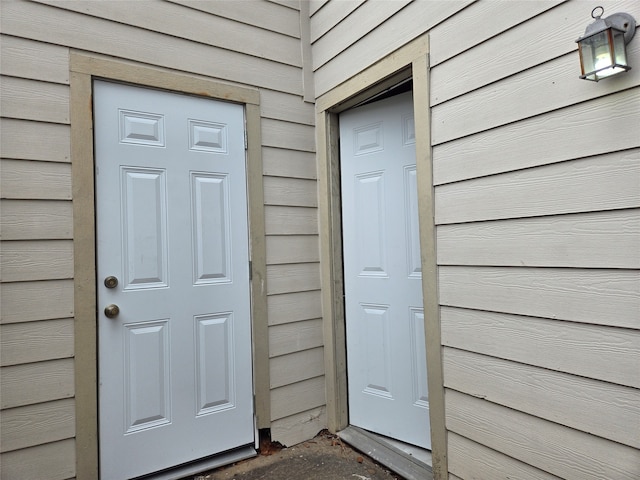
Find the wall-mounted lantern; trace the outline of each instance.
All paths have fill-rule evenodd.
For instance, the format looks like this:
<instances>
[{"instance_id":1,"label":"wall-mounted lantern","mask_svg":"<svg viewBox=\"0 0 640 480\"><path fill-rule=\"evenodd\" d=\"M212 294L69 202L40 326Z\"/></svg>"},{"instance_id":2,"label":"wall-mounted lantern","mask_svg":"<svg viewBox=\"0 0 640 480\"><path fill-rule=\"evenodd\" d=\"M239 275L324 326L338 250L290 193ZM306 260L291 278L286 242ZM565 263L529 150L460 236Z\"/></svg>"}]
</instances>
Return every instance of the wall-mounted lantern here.
<instances>
[{"instance_id":1,"label":"wall-mounted lantern","mask_svg":"<svg viewBox=\"0 0 640 480\"><path fill-rule=\"evenodd\" d=\"M604 7L595 7L590 15L596 20L588 25L583 36L577 40L582 74L579 78L595 81L622 72L627 71L631 68L628 64L626 52L626 45L635 34L636 22L632 16L626 13L615 13L603 19L601 18L604 13Z\"/></svg>"}]
</instances>

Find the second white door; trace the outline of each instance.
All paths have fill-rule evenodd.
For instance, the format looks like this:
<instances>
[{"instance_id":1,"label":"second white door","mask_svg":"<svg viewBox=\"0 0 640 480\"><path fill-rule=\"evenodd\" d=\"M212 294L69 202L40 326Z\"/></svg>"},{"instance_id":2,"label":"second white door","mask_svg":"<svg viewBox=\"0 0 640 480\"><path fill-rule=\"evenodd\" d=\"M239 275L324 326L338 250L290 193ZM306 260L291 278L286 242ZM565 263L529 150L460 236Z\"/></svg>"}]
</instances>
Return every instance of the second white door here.
<instances>
[{"instance_id":1,"label":"second white door","mask_svg":"<svg viewBox=\"0 0 640 480\"><path fill-rule=\"evenodd\" d=\"M347 340L349 417L351 424L388 437L430 449L429 406L428 402L421 262L420 255L414 121L411 93L405 93L348 111L340 115L340 136L346 332Z\"/></svg>"}]
</instances>

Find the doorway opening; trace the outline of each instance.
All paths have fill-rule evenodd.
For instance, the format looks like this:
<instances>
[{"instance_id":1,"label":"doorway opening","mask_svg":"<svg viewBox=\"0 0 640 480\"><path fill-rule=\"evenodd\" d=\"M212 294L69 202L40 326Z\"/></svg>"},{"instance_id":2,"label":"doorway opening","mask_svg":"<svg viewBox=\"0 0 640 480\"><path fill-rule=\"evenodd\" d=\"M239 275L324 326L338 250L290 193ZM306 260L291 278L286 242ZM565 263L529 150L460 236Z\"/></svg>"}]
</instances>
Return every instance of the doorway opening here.
<instances>
[{"instance_id":1,"label":"doorway opening","mask_svg":"<svg viewBox=\"0 0 640 480\"><path fill-rule=\"evenodd\" d=\"M382 444L413 461L413 469L430 467L430 435L422 286L422 267L420 257L414 117L411 83L408 79L339 115L342 236L349 424L362 430L348 439L364 439Z\"/></svg>"},{"instance_id":2,"label":"doorway opening","mask_svg":"<svg viewBox=\"0 0 640 480\"><path fill-rule=\"evenodd\" d=\"M349 441L361 442L365 451L372 451L376 442L395 455L415 460L415 452L403 451L404 446L411 444L424 451L431 447L433 470L443 470L446 463L446 438L436 271L428 80L428 38L424 35L318 98L316 105L318 134L319 178L321 227L325 233L321 247L324 258L331 259L323 267L323 307L328 320L325 332L325 355L329 428ZM393 430L393 421L382 427L366 423L368 418L387 416L375 413L374 407L358 405L358 393L383 405L398 393L397 376L389 359L394 356L392 342L405 346L405 364L412 373L404 378L408 411L415 407L423 414L422 420L398 419L401 430L414 421L418 426L412 438ZM400 150L413 148L414 165L402 163L394 181L387 180L384 166L366 164L393 141ZM418 295L397 307L386 297L386 286L371 287L378 279L388 283L398 263L410 287L395 287L400 297L408 290L418 290ZM396 127L391 128L368 114L376 110L385 111L403 97L410 110L396 113ZM350 171L345 192L344 155L362 159L363 170ZM408 328L394 340L395 332L391 318L410 317ZM361 110L365 112L362 123L353 125L346 134L343 125ZM415 476L402 471L407 478L430 478L428 467ZM350 316L360 323L362 329L350 332ZM368 288L375 292L367 298L358 298L357 293ZM387 140L385 130L394 131L395 141ZM351 341L354 337L358 344L354 358ZM404 443L394 445L393 437L403 437ZM384 236L390 232L398 233L398 239ZM349 301L350 289L356 292L355 300ZM349 216L349 209L365 215ZM356 279L354 288L349 286L350 276ZM356 358L370 358L361 366ZM389 255L389 251L399 253L399 260ZM350 385L355 374L360 385ZM347 245L355 237L355 249ZM426 383L414 380L426 377ZM402 88L410 91L397 95ZM373 242L362 242L375 237Z\"/></svg>"}]
</instances>

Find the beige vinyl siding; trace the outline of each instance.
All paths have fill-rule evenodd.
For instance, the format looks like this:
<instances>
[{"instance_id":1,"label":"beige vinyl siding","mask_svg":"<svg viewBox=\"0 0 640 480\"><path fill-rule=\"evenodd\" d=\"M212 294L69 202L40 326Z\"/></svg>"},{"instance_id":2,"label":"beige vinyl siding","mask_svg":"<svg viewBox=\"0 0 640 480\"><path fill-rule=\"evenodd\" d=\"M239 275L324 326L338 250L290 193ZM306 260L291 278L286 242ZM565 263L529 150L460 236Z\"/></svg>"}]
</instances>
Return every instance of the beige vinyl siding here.
<instances>
[{"instance_id":1,"label":"beige vinyl siding","mask_svg":"<svg viewBox=\"0 0 640 480\"><path fill-rule=\"evenodd\" d=\"M492 37L478 38L476 44L439 56L437 45L452 43L444 37L447 21L432 32L432 103L434 171L444 374L450 472L463 479L480 474L487 478L635 478L640 472L640 444L635 426L640 424L640 361L636 355L640 348L640 293L638 241L640 234L640 137L632 126L640 121L640 75L635 74L596 84L577 80L578 66L573 40L582 33L589 18L580 2L554 2L558 4ZM605 5L606 12L629 11L637 18L640 12L634 2L611 2ZM479 2L457 15L483 25L480 5L492 2ZM517 56L518 39L534 36L546 40L532 43ZM638 42L629 44L630 56L640 62ZM504 53L488 63L487 57L496 51Z\"/></svg>"},{"instance_id":2,"label":"beige vinyl siding","mask_svg":"<svg viewBox=\"0 0 640 480\"><path fill-rule=\"evenodd\" d=\"M0 119L2 170L2 326L2 438L1 477L72 479L75 475L74 367L73 241L70 151L69 52L74 49L238 85L259 88L267 238L269 338L274 338L271 429L273 439L289 445L307 439L324 427L324 390L317 387L323 382L322 336L314 325L321 320L318 272L317 210L313 104L304 102L298 2L250 1L195 2L187 0L139 2L41 2L7 1L2 4Z\"/></svg>"},{"instance_id":3,"label":"beige vinyl siding","mask_svg":"<svg viewBox=\"0 0 640 480\"><path fill-rule=\"evenodd\" d=\"M224 18L224 12L220 12L221 16L194 14L182 6L169 2L144 2L136 1L128 2L126 10L112 2L59 2L44 0L36 0L42 3L53 5L89 16L134 26L140 29L166 34L231 51L238 50L238 45L242 45L242 53L248 55L298 67L302 67L299 51L299 41L295 38L286 36L279 33L230 20ZM253 36L251 43L245 40ZM171 21L167 22L168 17Z\"/></svg>"},{"instance_id":4,"label":"beige vinyl siding","mask_svg":"<svg viewBox=\"0 0 640 480\"><path fill-rule=\"evenodd\" d=\"M2 403L2 408L9 408L37 403L42 403L56 399L73 397L74 393L73 378L73 358L64 358L57 360L50 360L5 367L2 371L2 378L0 378L0 386L3 390Z\"/></svg>"},{"instance_id":5,"label":"beige vinyl siding","mask_svg":"<svg viewBox=\"0 0 640 480\"><path fill-rule=\"evenodd\" d=\"M73 357L73 318L61 318L60 319L4 324L0 326L0 331L2 335L0 342L2 349L0 356L2 366L17 365L36 365L41 362L53 359L69 358ZM18 395L20 392L13 392L3 391L3 405L7 395Z\"/></svg>"},{"instance_id":6,"label":"beige vinyl siding","mask_svg":"<svg viewBox=\"0 0 640 480\"><path fill-rule=\"evenodd\" d=\"M219 79L296 94L303 93L300 68L284 64L184 38L153 31L143 29L136 25L115 22L67 10L69 6L79 4L63 2L53 6L19 1L11 1L3 4L3 30L5 34L86 50L116 57ZM150 3L155 8L162 8L162 3ZM184 9L184 15L188 15L192 10ZM129 16L128 22L139 20ZM58 27L65 24L64 30ZM120 8L125 7L119 2Z\"/></svg>"},{"instance_id":7,"label":"beige vinyl siding","mask_svg":"<svg viewBox=\"0 0 640 480\"><path fill-rule=\"evenodd\" d=\"M2 291L0 338L0 369L2 396L0 417L1 435L1 473L4 479L28 476L66 479L75 476L74 421L73 316L73 287L70 147L68 101L68 49L4 35L0 40L2 76L0 87L0 111L3 117L0 121L2 182L1 189ZM51 463L50 467L38 459L22 457L23 452L40 455Z\"/></svg>"},{"instance_id":8,"label":"beige vinyl siding","mask_svg":"<svg viewBox=\"0 0 640 480\"><path fill-rule=\"evenodd\" d=\"M553 370L605 381L619 385L640 388L640 380L636 374L638 365L632 354L638 351L640 336L635 329L610 328L599 325L583 325L570 322L453 307L443 307L441 319L443 327L442 341L444 345Z\"/></svg>"},{"instance_id":9,"label":"beige vinyl siding","mask_svg":"<svg viewBox=\"0 0 640 480\"><path fill-rule=\"evenodd\" d=\"M212 2L197 0L168 0L175 3L242 23L296 38L300 38L298 13L293 9L267 1L252 2L251 8L247 8L236 0L217 0Z\"/></svg>"},{"instance_id":10,"label":"beige vinyl siding","mask_svg":"<svg viewBox=\"0 0 640 480\"><path fill-rule=\"evenodd\" d=\"M333 16L335 23L312 45L315 91L317 97L361 71L439 23L472 2L472 0L458 0L442 2L431 2L424 0L411 1L402 0L390 2L365 2L342 20L337 16ZM332 0L311 16L312 33L314 29L315 18L320 18L322 10L330 8L332 3L341 3L340 0ZM348 23L352 29L343 37L343 23ZM330 54L325 53L318 45L321 40ZM351 8L348 2L343 8Z\"/></svg>"},{"instance_id":11,"label":"beige vinyl siding","mask_svg":"<svg viewBox=\"0 0 640 480\"><path fill-rule=\"evenodd\" d=\"M0 123L0 131L2 135L2 143L0 147L0 153L5 159L35 160L45 162L70 162L70 129L68 125L61 125L39 122L26 121L15 119L1 118ZM34 138L38 138L38 142L33 142ZM70 186L70 174L67 180ZM69 189L68 194L70 199L71 190ZM3 61L3 72L6 67Z\"/></svg>"},{"instance_id":12,"label":"beige vinyl siding","mask_svg":"<svg viewBox=\"0 0 640 480\"><path fill-rule=\"evenodd\" d=\"M75 477L75 467L76 447L74 439L68 439L62 441L50 443L13 451L2 454L2 473L4 478L46 478L50 480L67 480Z\"/></svg>"},{"instance_id":13,"label":"beige vinyl siding","mask_svg":"<svg viewBox=\"0 0 640 480\"><path fill-rule=\"evenodd\" d=\"M345 46L352 45L362 38L362 36L374 29L408 4L412 0L399 0L391 2L365 2L355 11L337 23L323 36L314 41L315 52L313 56L313 66L315 71L341 52ZM336 41L339 37L340 41Z\"/></svg>"},{"instance_id":14,"label":"beige vinyl siding","mask_svg":"<svg viewBox=\"0 0 640 480\"><path fill-rule=\"evenodd\" d=\"M590 7L577 1L478 2L397 2L398 12L361 19L365 6L344 5L332 26L321 12L339 9L340 1L324 3L311 17L316 95L322 95L426 30L430 33L432 141L439 294L440 298L449 478L534 479L636 478L640 473L640 441L635 426L640 425L640 325L637 320L640 309L640 134L640 74L638 70L597 84L580 80L575 42L589 22ZM629 0L605 2L606 15L623 10L640 19L640 5ZM640 65L640 42L629 43L630 63ZM348 22L356 31L342 37L337 34Z\"/></svg>"},{"instance_id":15,"label":"beige vinyl siding","mask_svg":"<svg viewBox=\"0 0 640 480\"><path fill-rule=\"evenodd\" d=\"M449 443L448 452L449 460L452 464L461 465L460 476L449 474L449 480L461 480L465 478L473 478L499 480L510 480L514 478L521 480L556 480L560 478L552 475L493 450L471 441L452 432L448 432L448 439ZM500 475L501 470L511 473Z\"/></svg>"},{"instance_id":16,"label":"beige vinyl siding","mask_svg":"<svg viewBox=\"0 0 640 480\"><path fill-rule=\"evenodd\" d=\"M74 316L73 291L73 279L65 280L52 280L37 282L3 283L1 291L2 312L2 324L37 321L70 317Z\"/></svg>"},{"instance_id":17,"label":"beige vinyl siding","mask_svg":"<svg viewBox=\"0 0 640 480\"><path fill-rule=\"evenodd\" d=\"M0 160L0 166L3 175L0 181L0 188L7 197L18 199L23 198L27 201L40 199L47 200L71 200L70 164L47 162L27 162L19 160ZM65 205L64 201L58 205Z\"/></svg>"},{"instance_id":18,"label":"beige vinyl siding","mask_svg":"<svg viewBox=\"0 0 640 480\"><path fill-rule=\"evenodd\" d=\"M327 0L311 0L310 5L310 13L315 19L311 22L310 35L310 41L315 42L335 25L344 19L352 12L367 0L346 0L339 2L330 2Z\"/></svg>"}]
</instances>

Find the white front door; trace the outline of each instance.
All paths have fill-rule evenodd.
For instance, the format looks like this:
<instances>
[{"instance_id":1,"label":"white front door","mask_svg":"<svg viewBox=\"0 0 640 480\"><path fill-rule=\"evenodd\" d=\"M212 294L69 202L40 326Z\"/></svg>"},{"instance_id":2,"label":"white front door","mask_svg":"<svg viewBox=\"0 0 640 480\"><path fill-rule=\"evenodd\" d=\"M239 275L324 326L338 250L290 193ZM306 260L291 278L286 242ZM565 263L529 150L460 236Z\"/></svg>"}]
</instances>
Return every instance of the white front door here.
<instances>
[{"instance_id":1,"label":"white front door","mask_svg":"<svg viewBox=\"0 0 640 480\"><path fill-rule=\"evenodd\" d=\"M111 480L129 478L165 469L254 442L246 175L244 136L244 111L241 105L98 81L94 85L97 235L100 469L102 479ZM113 304L120 312L109 317L104 310ZM115 277L118 285L105 285L107 277Z\"/></svg>"},{"instance_id":2,"label":"white front door","mask_svg":"<svg viewBox=\"0 0 640 480\"><path fill-rule=\"evenodd\" d=\"M373 432L425 448L430 448L430 442L423 304L422 295L413 110L411 93L405 93L348 111L340 115L340 138L346 329L347 342L349 413L350 423Z\"/></svg>"}]
</instances>

